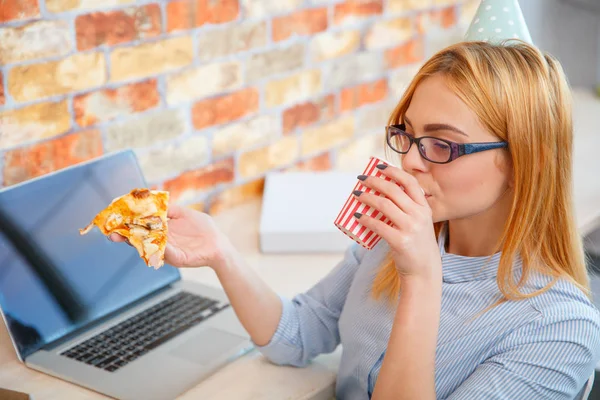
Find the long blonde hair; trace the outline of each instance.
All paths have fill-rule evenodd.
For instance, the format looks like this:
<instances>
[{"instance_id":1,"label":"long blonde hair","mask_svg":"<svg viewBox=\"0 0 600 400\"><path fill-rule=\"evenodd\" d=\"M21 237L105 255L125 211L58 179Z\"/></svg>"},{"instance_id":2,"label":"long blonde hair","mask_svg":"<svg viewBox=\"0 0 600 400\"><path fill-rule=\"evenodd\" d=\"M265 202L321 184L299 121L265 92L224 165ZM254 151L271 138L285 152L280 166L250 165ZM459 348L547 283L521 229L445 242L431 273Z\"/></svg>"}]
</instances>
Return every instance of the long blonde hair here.
<instances>
[{"instance_id":1,"label":"long blonde hair","mask_svg":"<svg viewBox=\"0 0 600 400\"><path fill-rule=\"evenodd\" d=\"M561 66L555 58L521 41L511 41L496 45L483 42L462 42L439 51L422 66L408 87L389 119L390 124L402 123L416 88L422 80L435 74L443 74L448 86L478 117L485 128L500 139L509 143L509 152L513 167L513 198L510 212L496 250L502 252L498 268L497 281L502 298L498 302L528 298L546 292L559 276L569 279L589 296L589 286L582 243L576 227L572 197L572 123L570 89ZM390 253L375 276L372 293L376 299L383 295L393 302L399 293L401 283ZM518 290L535 269L554 277L551 284L533 293L523 293ZM517 255L521 256L523 273L518 283L513 277L513 261ZM441 223L435 225L436 234L440 233Z\"/></svg>"}]
</instances>

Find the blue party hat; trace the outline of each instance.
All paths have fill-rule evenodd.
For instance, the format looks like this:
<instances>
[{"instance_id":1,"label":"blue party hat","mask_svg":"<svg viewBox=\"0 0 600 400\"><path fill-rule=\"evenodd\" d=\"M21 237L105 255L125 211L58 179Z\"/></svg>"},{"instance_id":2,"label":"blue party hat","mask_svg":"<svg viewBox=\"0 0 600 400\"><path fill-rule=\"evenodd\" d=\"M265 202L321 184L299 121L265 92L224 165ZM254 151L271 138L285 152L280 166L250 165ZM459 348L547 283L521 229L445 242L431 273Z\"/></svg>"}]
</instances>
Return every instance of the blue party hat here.
<instances>
[{"instance_id":1,"label":"blue party hat","mask_svg":"<svg viewBox=\"0 0 600 400\"><path fill-rule=\"evenodd\" d=\"M517 0L482 0L466 33L464 39L466 41L483 41L497 43L507 39L519 39L529 43L533 44L532 40L520 7Z\"/></svg>"}]
</instances>

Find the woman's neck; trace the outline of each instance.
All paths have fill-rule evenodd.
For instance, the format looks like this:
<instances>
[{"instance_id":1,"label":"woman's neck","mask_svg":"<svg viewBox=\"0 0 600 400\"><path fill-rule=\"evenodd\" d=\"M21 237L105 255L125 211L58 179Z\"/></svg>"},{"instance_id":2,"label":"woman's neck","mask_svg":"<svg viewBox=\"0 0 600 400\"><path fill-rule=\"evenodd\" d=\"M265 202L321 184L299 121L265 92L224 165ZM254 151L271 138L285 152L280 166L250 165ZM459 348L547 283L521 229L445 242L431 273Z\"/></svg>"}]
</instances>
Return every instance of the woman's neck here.
<instances>
[{"instance_id":1,"label":"woman's neck","mask_svg":"<svg viewBox=\"0 0 600 400\"><path fill-rule=\"evenodd\" d=\"M448 221L448 237L446 243L446 250L448 253L471 257L476 257L493 255L498 250L497 246L503 232L504 228L510 209L511 196L506 192L494 206L479 214L467 218Z\"/></svg>"}]
</instances>

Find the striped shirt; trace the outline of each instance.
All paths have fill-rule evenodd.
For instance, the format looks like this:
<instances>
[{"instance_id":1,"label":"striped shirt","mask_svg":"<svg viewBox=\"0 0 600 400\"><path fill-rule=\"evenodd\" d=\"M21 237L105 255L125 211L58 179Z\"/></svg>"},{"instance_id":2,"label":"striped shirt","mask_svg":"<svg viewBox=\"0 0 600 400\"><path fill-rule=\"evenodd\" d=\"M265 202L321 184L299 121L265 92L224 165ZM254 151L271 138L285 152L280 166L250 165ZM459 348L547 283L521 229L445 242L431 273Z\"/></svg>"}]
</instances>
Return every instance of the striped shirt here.
<instances>
[{"instance_id":1,"label":"striped shirt","mask_svg":"<svg viewBox=\"0 0 600 400\"><path fill-rule=\"evenodd\" d=\"M583 293L571 283L561 278L548 292L526 300L506 302L477 317L479 313L495 301L499 294L496 278L500 252L491 257L466 257L445 253L444 235L440 234L443 275L441 311L435 365L435 388L438 399L461 400L486 399L577 399L600 358L600 313ZM336 383L336 397L340 399L369 399L373 392L390 336L395 309L385 301L372 299L370 292L374 276L389 250L389 245L383 240L369 252L355 243L351 245L338 265L311 289L292 298L281 297L283 312L274 336L268 344L255 347L272 362L283 365L304 366L317 355L334 351L338 345L342 344L342 356ZM523 290L530 291L544 287L551 279L539 274L531 276ZM516 276L520 276L521 262L517 259L514 266Z\"/></svg>"}]
</instances>

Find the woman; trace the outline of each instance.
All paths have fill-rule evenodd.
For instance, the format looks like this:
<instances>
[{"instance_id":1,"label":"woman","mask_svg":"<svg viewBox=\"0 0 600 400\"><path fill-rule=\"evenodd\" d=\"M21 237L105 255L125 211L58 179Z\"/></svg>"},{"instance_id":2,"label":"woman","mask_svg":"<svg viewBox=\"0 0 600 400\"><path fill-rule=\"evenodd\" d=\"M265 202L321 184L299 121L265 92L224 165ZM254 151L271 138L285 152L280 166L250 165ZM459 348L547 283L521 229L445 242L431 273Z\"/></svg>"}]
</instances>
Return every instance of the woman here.
<instances>
[{"instance_id":1,"label":"woman","mask_svg":"<svg viewBox=\"0 0 600 400\"><path fill-rule=\"evenodd\" d=\"M559 63L526 43L496 45L483 42L459 43L436 54L421 68L391 116L386 132L388 146L401 155L401 168L382 166L382 171L405 189L379 178L359 176L367 186L386 194L386 199L367 193L355 193L360 201L381 211L395 224L393 228L366 216L354 216L384 239L370 252L353 243L338 266L314 287L292 299L280 298L248 267L208 215L172 206L167 262L178 267L210 266L215 270L239 318L259 350L275 363L303 366L318 354L331 352L340 344L344 345L337 383L338 399L574 399L580 393L600 357L600 315L590 301L582 247L574 221L571 187L572 127L568 86Z\"/></svg>"}]
</instances>

